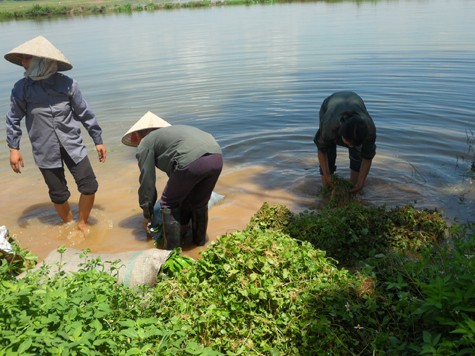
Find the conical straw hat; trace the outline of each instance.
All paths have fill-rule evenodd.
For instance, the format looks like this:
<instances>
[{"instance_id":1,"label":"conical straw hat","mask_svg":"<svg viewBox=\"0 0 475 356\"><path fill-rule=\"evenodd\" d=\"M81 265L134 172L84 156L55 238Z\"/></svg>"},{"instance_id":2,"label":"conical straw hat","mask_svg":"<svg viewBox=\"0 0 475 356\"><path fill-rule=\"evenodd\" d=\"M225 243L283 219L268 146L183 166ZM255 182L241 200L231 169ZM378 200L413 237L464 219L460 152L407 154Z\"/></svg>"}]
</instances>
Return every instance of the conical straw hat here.
<instances>
[{"instance_id":1,"label":"conical straw hat","mask_svg":"<svg viewBox=\"0 0 475 356\"><path fill-rule=\"evenodd\" d=\"M134 147L137 147L141 139L135 134L139 131L150 129L157 129L169 126L172 126L168 122L149 111L145 115L132 126L122 137L121 142L126 145Z\"/></svg>"},{"instance_id":2,"label":"conical straw hat","mask_svg":"<svg viewBox=\"0 0 475 356\"><path fill-rule=\"evenodd\" d=\"M28 41L13 49L11 51L4 55L5 59L15 64L22 66L22 59L23 55L26 55L51 59L57 61L58 65L58 71L64 71L72 69L72 65L69 61L60 50L59 50L50 42L44 37L40 35L40 36Z\"/></svg>"}]
</instances>

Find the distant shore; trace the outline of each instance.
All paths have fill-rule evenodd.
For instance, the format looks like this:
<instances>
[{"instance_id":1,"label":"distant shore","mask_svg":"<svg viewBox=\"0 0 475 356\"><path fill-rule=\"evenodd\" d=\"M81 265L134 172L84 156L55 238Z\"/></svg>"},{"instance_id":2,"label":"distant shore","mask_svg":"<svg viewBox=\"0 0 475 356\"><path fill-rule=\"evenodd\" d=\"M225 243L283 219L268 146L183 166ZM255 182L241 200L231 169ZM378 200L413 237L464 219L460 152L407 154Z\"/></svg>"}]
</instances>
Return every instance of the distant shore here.
<instances>
[{"instance_id":1,"label":"distant shore","mask_svg":"<svg viewBox=\"0 0 475 356\"><path fill-rule=\"evenodd\" d=\"M42 0L23 1L7 0L0 2L0 20L5 20L26 19L48 17L58 17L84 15L89 15L115 13L129 13L143 11L153 11L161 9L169 9L185 7L199 7L219 5L223 1L184 1L164 0L144 2L119 0L66 0L62 1Z\"/></svg>"},{"instance_id":2,"label":"distant shore","mask_svg":"<svg viewBox=\"0 0 475 356\"><path fill-rule=\"evenodd\" d=\"M158 0L146 2L142 1L112 0L65 0L61 1L45 0L17 1L19 0L4 0L0 2L0 21L49 17L56 17L121 13L126 13L184 8L191 8L208 7L230 5L246 5L263 4L286 3L292 2L292 0L188 0ZM307 2L305 0L296 2ZM343 0L332 0L335 2Z\"/></svg>"}]
</instances>

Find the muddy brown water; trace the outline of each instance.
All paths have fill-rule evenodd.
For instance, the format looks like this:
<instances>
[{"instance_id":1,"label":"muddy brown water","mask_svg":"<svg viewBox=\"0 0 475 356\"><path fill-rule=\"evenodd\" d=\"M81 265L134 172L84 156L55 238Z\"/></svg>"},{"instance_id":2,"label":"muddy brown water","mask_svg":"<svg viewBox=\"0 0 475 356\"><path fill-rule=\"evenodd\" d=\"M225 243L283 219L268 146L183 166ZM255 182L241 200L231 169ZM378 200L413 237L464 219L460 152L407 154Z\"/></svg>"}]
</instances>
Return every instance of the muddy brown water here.
<instances>
[{"instance_id":1,"label":"muddy brown water","mask_svg":"<svg viewBox=\"0 0 475 356\"><path fill-rule=\"evenodd\" d=\"M0 191L0 201L8 201L8 215L4 215L3 222L20 245L31 251L42 260L51 251L61 246L83 249L88 248L95 253L112 253L153 248L153 241L149 239L141 228L142 218L141 210L138 206L137 192L138 182L138 170L135 164L125 167L121 164L121 171L108 172L107 162L103 165L94 165L101 187L96 195L95 204L90 217L90 233L85 237L77 231L74 223L62 224L52 205L48 200L47 189L42 180L41 174L34 168L25 169L21 175L12 175L9 189ZM266 190L252 181L256 175L266 175L266 167L255 166L232 170L226 167L214 191L223 195L224 199L212 207L209 212L208 244L216 240L219 236L245 228L253 214L266 202L270 204L284 204L290 208L296 208L305 201L279 187L277 183ZM77 202L79 197L74 188L74 180L67 174L72 183L70 203L75 217L77 217ZM190 246L183 246L183 254L198 259L200 251L207 247ZM159 174L158 191L162 188L167 177ZM268 173L268 180L272 182L272 174Z\"/></svg>"}]
</instances>

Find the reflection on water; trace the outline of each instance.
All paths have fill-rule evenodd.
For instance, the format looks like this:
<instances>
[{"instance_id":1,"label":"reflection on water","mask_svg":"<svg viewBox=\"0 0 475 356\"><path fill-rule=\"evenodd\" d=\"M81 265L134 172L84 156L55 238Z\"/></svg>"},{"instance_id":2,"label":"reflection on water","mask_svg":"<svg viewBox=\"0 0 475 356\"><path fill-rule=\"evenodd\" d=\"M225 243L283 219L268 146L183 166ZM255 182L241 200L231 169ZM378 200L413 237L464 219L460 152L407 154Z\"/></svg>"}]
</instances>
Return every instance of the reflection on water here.
<instances>
[{"instance_id":1,"label":"reflection on water","mask_svg":"<svg viewBox=\"0 0 475 356\"><path fill-rule=\"evenodd\" d=\"M24 41L43 34L65 53L75 67L68 74L77 79L85 97L95 112L103 128L109 159L104 165L93 164L100 186L92 216L91 232L83 241L68 227L59 225L40 173L34 164L28 139L24 137L21 145L26 167L21 175L12 174L8 164L8 150L0 149L1 221L22 243L41 256L63 243L104 253L150 248L141 230L142 217L137 201L138 172L132 148L121 145L120 136L149 109L174 124L190 124L212 133L223 148L226 165L216 190L226 199L210 210L209 238L245 227L251 216L265 201L284 204L295 210L322 207L316 150L312 140L317 127L319 105L325 97L337 90L353 90L362 95L378 129L377 155L361 198L368 203L392 206L413 203L420 207L437 208L462 221L472 219L475 206L472 178L468 168L475 156L469 149L466 133L474 130L473 89L475 85L475 2L416 1L312 3L191 9L93 17L0 23L2 38L0 49L5 53ZM0 112L7 112L12 84L22 76L22 69L3 60L0 64ZM338 156L338 174L349 178L347 153L341 150ZM78 198L73 179L69 178L72 205L75 210ZM91 140L86 138L92 161L95 157ZM187 254L196 255L201 249L190 249ZM160 190L165 181L163 176L156 187ZM0 145L5 148L5 137L0 135Z\"/></svg>"}]
</instances>

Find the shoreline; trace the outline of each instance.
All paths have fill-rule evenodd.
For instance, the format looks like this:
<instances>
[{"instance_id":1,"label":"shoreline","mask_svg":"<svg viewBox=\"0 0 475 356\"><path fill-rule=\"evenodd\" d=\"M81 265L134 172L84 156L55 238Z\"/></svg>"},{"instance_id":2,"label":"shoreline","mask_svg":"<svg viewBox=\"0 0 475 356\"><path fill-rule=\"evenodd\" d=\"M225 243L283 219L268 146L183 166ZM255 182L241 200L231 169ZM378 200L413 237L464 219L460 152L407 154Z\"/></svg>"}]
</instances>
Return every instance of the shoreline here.
<instances>
[{"instance_id":1,"label":"shoreline","mask_svg":"<svg viewBox=\"0 0 475 356\"><path fill-rule=\"evenodd\" d=\"M164 10L170 10L184 8L196 8L211 7L231 5L247 5L285 3L292 2L292 0L200 0L196 1L192 0L168 0L144 2L132 2L124 0L101 0L97 1L89 0L69 0L58 2L47 0L35 0L30 2L8 1L0 3L0 21L16 20L21 19L32 19L58 17L69 17L89 15L123 14L146 11L150 12Z\"/></svg>"},{"instance_id":2,"label":"shoreline","mask_svg":"<svg viewBox=\"0 0 475 356\"><path fill-rule=\"evenodd\" d=\"M296 2L300 3L309 2L325 2L329 3L346 2L363 2L372 0L299 0L295 1L291 0L195 0L166 0L150 1L146 3L138 1L132 2L125 0L67 0L58 2L49 0L35 0L26 2L22 1L7 0L0 2L0 21L47 18L69 17L91 15L122 14L147 11L149 12L187 8L197 8L246 5L246 6L257 5L265 5L280 4Z\"/></svg>"}]
</instances>

